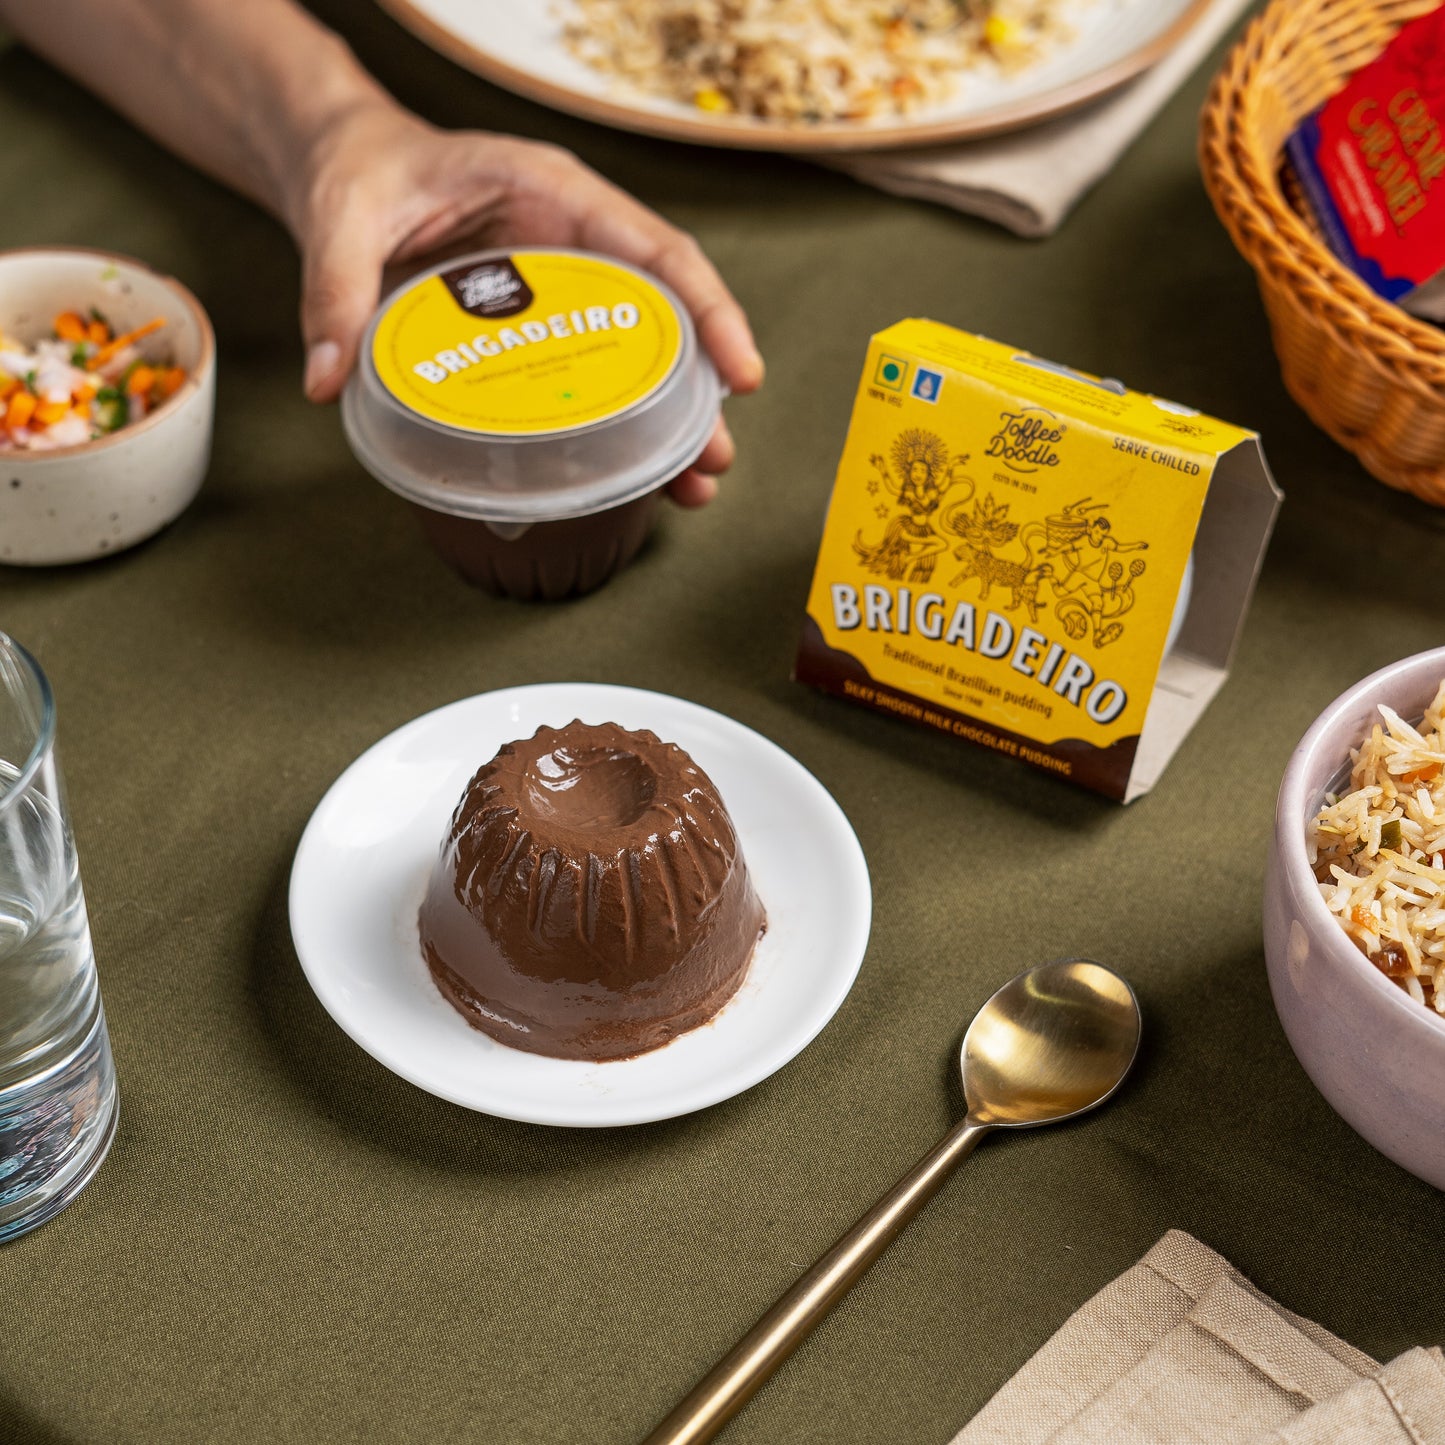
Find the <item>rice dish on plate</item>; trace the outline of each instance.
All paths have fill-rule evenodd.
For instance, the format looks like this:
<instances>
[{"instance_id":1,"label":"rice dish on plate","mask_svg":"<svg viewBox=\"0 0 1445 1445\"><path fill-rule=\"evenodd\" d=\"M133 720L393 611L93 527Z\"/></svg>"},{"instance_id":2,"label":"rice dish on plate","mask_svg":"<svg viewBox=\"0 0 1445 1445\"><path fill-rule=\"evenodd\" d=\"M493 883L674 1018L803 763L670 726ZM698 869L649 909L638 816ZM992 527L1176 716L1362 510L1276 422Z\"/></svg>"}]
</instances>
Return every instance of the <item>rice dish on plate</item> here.
<instances>
[{"instance_id":1,"label":"rice dish on plate","mask_svg":"<svg viewBox=\"0 0 1445 1445\"><path fill-rule=\"evenodd\" d=\"M1379 708L1382 720L1353 754L1347 792L1327 797L1309 830L1308 845L1324 902L1367 958L1421 1003L1445 1015L1445 685L1443 681L1419 726L1411 726L1385 705Z\"/></svg>"},{"instance_id":2,"label":"rice dish on plate","mask_svg":"<svg viewBox=\"0 0 1445 1445\"><path fill-rule=\"evenodd\" d=\"M596 70L643 91L722 115L801 123L903 115L940 102L952 94L960 72L983 65L1007 72L1025 66L1069 30L1059 21L1060 0L567 0L565 37L573 53Z\"/></svg>"}]
</instances>

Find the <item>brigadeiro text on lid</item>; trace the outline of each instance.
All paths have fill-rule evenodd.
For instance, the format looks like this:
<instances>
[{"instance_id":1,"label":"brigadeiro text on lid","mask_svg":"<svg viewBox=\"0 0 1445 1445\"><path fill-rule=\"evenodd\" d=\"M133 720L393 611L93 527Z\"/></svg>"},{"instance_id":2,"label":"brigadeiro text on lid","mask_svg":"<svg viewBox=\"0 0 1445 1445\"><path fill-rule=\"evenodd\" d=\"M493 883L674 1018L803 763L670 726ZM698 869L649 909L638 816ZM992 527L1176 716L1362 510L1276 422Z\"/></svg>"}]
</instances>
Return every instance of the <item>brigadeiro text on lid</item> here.
<instances>
[{"instance_id":1,"label":"brigadeiro text on lid","mask_svg":"<svg viewBox=\"0 0 1445 1445\"><path fill-rule=\"evenodd\" d=\"M368 327L356 370L343 395L343 423L353 452L372 475L413 504L432 543L467 579L509 596L558 597L591 590L627 563L645 540L660 488L694 462L711 436L725 392L683 305L661 281L619 261L576 250L523 248L482 252L442 263L409 280L384 301Z\"/></svg>"}]
</instances>

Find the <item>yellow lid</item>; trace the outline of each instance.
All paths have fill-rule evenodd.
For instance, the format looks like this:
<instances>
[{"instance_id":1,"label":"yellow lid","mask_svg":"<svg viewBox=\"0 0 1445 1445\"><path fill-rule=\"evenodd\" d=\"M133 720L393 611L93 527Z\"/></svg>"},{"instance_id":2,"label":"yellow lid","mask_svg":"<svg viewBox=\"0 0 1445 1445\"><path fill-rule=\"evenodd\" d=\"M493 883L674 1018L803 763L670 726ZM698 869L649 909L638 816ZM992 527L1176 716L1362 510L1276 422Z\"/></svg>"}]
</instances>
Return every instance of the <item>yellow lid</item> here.
<instances>
[{"instance_id":1,"label":"yellow lid","mask_svg":"<svg viewBox=\"0 0 1445 1445\"><path fill-rule=\"evenodd\" d=\"M381 311L371 337L371 358L378 381L396 402L426 420L480 435L522 438L573 431L620 415L650 397L672 374L683 349L683 327L674 303L642 273L599 257L564 251L525 250L470 259L430 274L398 293Z\"/></svg>"}]
</instances>

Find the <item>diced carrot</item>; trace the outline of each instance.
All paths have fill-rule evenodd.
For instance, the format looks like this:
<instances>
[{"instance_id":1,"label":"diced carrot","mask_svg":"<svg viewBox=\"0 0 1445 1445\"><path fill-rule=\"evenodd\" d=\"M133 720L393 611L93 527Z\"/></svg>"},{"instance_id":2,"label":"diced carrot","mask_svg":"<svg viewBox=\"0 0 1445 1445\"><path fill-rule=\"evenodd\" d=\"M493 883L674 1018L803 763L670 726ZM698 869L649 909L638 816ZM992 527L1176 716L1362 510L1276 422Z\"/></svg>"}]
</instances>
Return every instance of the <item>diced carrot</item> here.
<instances>
[{"instance_id":1,"label":"diced carrot","mask_svg":"<svg viewBox=\"0 0 1445 1445\"><path fill-rule=\"evenodd\" d=\"M142 364L135 367L131 372L125 384L125 389L127 393L135 395L142 395L148 392L156 380L157 374L155 370L148 365Z\"/></svg>"},{"instance_id":2,"label":"diced carrot","mask_svg":"<svg viewBox=\"0 0 1445 1445\"><path fill-rule=\"evenodd\" d=\"M1442 766L1438 763L1432 763L1402 775L1400 780L1403 784L1411 786L1434 781L1441 774Z\"/></svg>"},{"instance_id":3,"label":"diced carrot","mask_svg":"<svg viewBox=\"0 0 1445 1445\"><path fill-rule=\"evenodd\" d=\"M98 320L92 320L87 324L85 339L98 346L105 346L111 339L109 326L105 322Z\"/></svg>"},{"instance_id":4,"label":"diced carrot","mask_svg":"<svg viewBox=\"0 0 1445 1445\"><path fill-rule=\"evenodd\" d=\"M62 419L70 410L70 401L43 401L36 406L33 413L33 420L37 425L49 426Z\"/></svg>"},{"instance_id":5,"label":"diced carrot","mask_svg":"<svg viewBox=\"0 0 1445 1445\"><path fill-rule=\"evenodd\" d=\"M179 367L171 367L163 370L159 373L155 385L159 397L163 399L171 396L185 383L186 373L184 369Z\"/></svg>"},{"instance_id":6,"label":"diced carrot","mask_svg":"<svg viewBox=\"0 0 1445 1445\"><path fill-rule=\"evenodd\" d=\"M19 379L0 372L0 401L5 401L22 386Z\"/></svg>"},{"instance_id":7,"label":"diced carrot","mask_svg":"<svg viewBox=\"0 0 1445 1445\"><path fill-rule=\"evenodd\" d=\"M157 318L104 344L85 364L88 370L96 370L105 365L110 359L128 346L162 328L165 324L164 318Z\"/></svg>"},{"instance_id":8,"label":"diced carrot","mask_svg":"<svg viewBox=\"0 0 1445 1445\"><path fill-rule=\"evenodd\" d=\"M73 395L76 406L88 406L97 394L99 389L95 383L86 381L75 388Z\"/></svg>"},{"instance_id":9,"label":"diced carrot","mask_svg":"<svg viewBox=\"0 0 1445 1445\"><path fill-rule=\"evenodd\" d=\"M88 339L87 323L77 312L67 311L57 316L54 323L54 329L57 336L64 340L74 343L82 342Z\"/></svg>"},{"instance_id":10,"label":"diced carrot","mask_svg":"<svg viewBox=\"0 0 1445 1445\"><path fill-rule=\"evenodd\" d=\"M28 391L22 389L16 391L9 399L4 418L5 427L13 430L27 425L38 404L38 399Z\"/></svg>"}]
</instances>

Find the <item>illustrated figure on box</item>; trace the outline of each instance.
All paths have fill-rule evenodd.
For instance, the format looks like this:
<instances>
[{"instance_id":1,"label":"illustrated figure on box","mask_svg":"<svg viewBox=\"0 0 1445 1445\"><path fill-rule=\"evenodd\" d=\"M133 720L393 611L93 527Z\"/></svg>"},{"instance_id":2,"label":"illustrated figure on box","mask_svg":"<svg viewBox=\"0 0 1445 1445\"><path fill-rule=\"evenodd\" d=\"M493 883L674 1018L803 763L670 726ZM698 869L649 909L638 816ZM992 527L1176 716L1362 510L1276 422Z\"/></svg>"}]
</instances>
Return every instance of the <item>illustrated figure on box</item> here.
<instances>
[{"instance_id":1,"label":"illustrated figure on box","mask_svg":"<svg viewBox=\"0 0 1445 1445\"><path fill-rule=\"evenodd\" d=\"M1122 542L1112 536L1112 524L1103 514L1107 504L1089 505L1088 497L1047 518L1044 525L1045 542L1040 555L1054 564L1053 588L1060 600L1055 609L1070 639L1079 640L1092 630L1094 646L1101 648L1120 639L1125 626L1117 620L1133 608L1136 598L1132 585L1144 572L1147 564L1137 557L1126 566L1116 558L1118 554L1147 550L1146 541Z\"/></svg>"},{"instance_id":2,"label":"illustrated figure on box","mask_svg":"<svg viewBox=\"0 0 1445 1445\"><path fill-rule=\"evenodd\" d=\"M1022 606L1026 608L1031 622L1037 623L1040 609L1039 593L1042 583L1053 576L1052 563L1035 559L1028 539L1030 534L1043 531L1037 523L1025 530L1025 558L1021 561L997 556L994 551L1012 541L1020 532L1019 524L1008 519L1010 503L997 504L991 492L968 512L966 503L951 507L941 520L942 529L962 539L953 554L965 565L948 585L956 589L972 578L980 581L980 600L987 600L994 584L1011 588L1012 595L1006 610L1016 611Z\"/></svg>"},{"instance_id":3,"label":"illustrated figure on box","mask_svg":"<svg viewBox=\"0 0 1445 1445\"><path fill-rule=\"evenodd\" d=\"M876 454L869 459L877 474L877 481L869 483L869 491L876 491L880 483L897 501L901 513L893 517L878 544L869 545L860 530L853 545L865 569L896 581L929 582L939 556L947 549L948 541L936 528L935 519L946 493L958 486L967 486L965 501L972 495L974 483L964 470L969 458L965 453L950 459L947 444L937 434L913 427L898 434L890 450L893 469L885 458Z\"/></svg>"}]
</instances>

